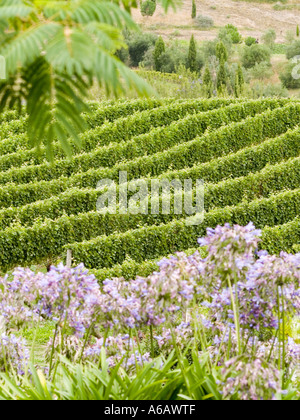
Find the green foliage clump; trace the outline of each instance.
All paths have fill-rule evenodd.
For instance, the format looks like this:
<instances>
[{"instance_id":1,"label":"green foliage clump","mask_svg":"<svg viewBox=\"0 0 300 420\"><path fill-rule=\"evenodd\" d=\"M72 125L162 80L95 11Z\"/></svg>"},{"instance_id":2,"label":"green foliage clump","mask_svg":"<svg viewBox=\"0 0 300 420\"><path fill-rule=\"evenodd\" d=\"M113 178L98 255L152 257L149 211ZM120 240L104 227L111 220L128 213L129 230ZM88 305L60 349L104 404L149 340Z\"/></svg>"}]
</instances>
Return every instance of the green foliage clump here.
<instances>
[{"instance_id":1,"label":"green foliage clump","mask_svg":"<svg viewBox=\"0 0 300 420\"><path fill-rule=\"evenodd\" d=\"M258 82L253 85L252 88L253 97L256 98L269 98L276 97L287 98L291 95L289 95L289 91L280 83L274 83L276 84L270 83L266 84L265 82Z\"/></svg>"},{"instance_id":2,"label":"green foliage clump","mask_svg":"<svg viewBox=\"0 0 300 420\"><path fill-rule=\"evenodd\" d=\"M263 34L262 39L263 43L267 46L272 49L274 47L277 35L274 29L270 29Z\"/></svg>"},{"instance_id":3,"label":"green foliage clump","mask_svg":"<svg viewBox=\"0 0 300 420\"><path fill-rule=\"evenodd\" d=\"M204 93L207 98L211 98L213 94L214 87L213 86L213 82L210 70L208 66L206 66L203 75L203 85Z\"/></svg>"},{"instance_id":4,"label":"green foliage clump","mask_svg":"<svg viewBox=\"0 0 300 420\"><path fill-rule=\"evenodd\" d=\"M243 94L244 90L245 79L244 78L243 70L240 64L239 63L238 68L236 74L235 81L234 92L236 97L240 97Z\"/></svg>"},{"instance_id":5,"label":"green foliage clump","mask_svg":"<svg viewBox=\"0 0 300 420\"><path fill-rule=\"evenodd\" d=\"M251 73L252 78L260 80L266 79L270 78L273 74L273 70L271 65L267 62L263 62L259 63L256 63L254 67L252 67L250 71Z\"/></svg>"},{"instance_id":6,"label":"green foliage clump","mask_svg":"<svg viewBox=\"0 0 300 420\"><path fill-rule=\"evenodd\" d=\"M196 72L200 69L197 68L197 54L196 43L194 37L194 35L192 35L190 40L189 47L188 55L187 60L187 68L191 70L189 71Z\"/></svg>"},{"instance_id":7,"label":"green foliage clump","mask_svg":"<svg viewBox=\"0 0 300 420\"><path fill-rule=\"evenodd\" d=\"M229 24L225 26L225 28L227 33L231 38L233 44L238 44L242 42L242 37L237 29L238 28L231 24Z\"/></svg>"},{"instance_id":8,"label":"green foliage clump","mask_svg":"<svg viewBox=\"0 0 300 420\"><path fill-rule=\"evenodd\" d=\"M256 44L256 38L250 36L246 38L245 41L245 45L250 47L251 45Z\"/></svg>"},{"instance_id":9,"label":"green foliage clump","mask_svg":"<svg viewBox=\"0 0 300 420\"><path fill-rule=\"evenodd\" d=\"M156 0L143 0L141 4L141 14L144 16L153 16L156 10Z\"/></svg>"},{"instance_id":10,"label":"green foliage clump","mask_svg":"<svg viewBox=\"0 0 300 420\"><path fill-rule=\"evenodd\" d=\"M161 55L165 52L165 44L161 36L156 41L154 50L153 55L154 60L155 68L156 71L160 71L161 63L160 64L160 59Z\"/></svg>"},{"instance_id":11,"label":"green foliage clump","mask_svg":"<svg viewBox=\"0 0 300 420\"><path fill-rule=\"evenodd\" d=\"M139 63L143 60L145 54L149 49L155 45L157 39L156 35L148 33L144 33L130 33L127 38L128 48L130 59L130 64L134 67L138 67Z\"/></svg>"},{"instance_id":12,"label":"green foliage clump","mask_svg":"<svg viewBox=\"0 0 300 420\"><path fill-rule=\"evenodd\" d=\"M286 55L287 59L291 59L295 57L296 56L300 56L300 40L295 40L291 45L287 46L286 51Z\"/></svg>"},{"instance_id":13,"label":"green foliage clump","mask_svg":"<svg viewBox=\"0 0 300 420\"><path fill-rule=\"evenodd\" d=\"M260 45L256 44L249 47L244 48L244 50L242 58L242 64L246 69L253 68L255 65L263 62L270 63L271 54L269 48L263 45Z\"/></svg>"},{"instance_id":14,"label":"green foliage clump","mask_svg":"<svg viewBox=\"0 0 300 420\"><path fill-rule=\"evenodd\" d=\"M219 69L217 75L217 88L219 95L226 94L227 88L227 75L225 65L225 63L222 59L219 66Z\"/></svg>"},{"instance_id":15,"label":"green foliage clump","mask_svg":"<svg viewBox=\"0 0 300 420\"><path fill-rule=\"evenodd\" d=\"M220 62L222 61L226 62L228 59L228 52L223 42L221 41L217 43L216 48L216 56Z\"/></svg>"},{"instance_id":16,"label":"green foliage clump","mask_svg":"<svg viewBox=\"0 0 300 420\"><path fill-rule=\"evenodd\" d=\"M195 0L192 0L192 12L191 16L193 20L194 18L195 20L197 13L196 3Z\"/></svg>"},{"instance_id":17,"label":"green foliage clump","mask_svg":"<svg viewBox=\"0 0 300 420\"><path fill-rule=\"evenodd\" d=\"M284 69L280 75L280 79L284 87L288 89L296 89L300 88L300 73L299 64L291 62L286 65Z\"/></svg>"},{"instance_id":18,"label":"green foliage clump","mask_svg":"<svg viewBox=\"0 0 300 420\"><path fill-rule=\"evenodd\" d=\"M213 27L214 25L214 23L212 18L207 16L198 15L195 20L195 25L200 29L209 29Z\"/></svg>"}]
</instances>

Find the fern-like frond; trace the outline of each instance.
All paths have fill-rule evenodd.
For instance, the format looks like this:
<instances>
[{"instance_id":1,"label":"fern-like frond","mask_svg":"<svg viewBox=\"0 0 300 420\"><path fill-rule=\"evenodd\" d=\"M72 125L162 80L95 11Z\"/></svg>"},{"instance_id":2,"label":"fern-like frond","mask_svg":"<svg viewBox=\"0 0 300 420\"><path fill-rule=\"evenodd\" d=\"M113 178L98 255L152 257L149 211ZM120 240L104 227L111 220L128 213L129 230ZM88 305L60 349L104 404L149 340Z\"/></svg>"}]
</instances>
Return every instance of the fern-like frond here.
<instances>
[{"instance_id":1,"label":"fern-like frond","mask_svg":"<svg viewBox=\"0 0 300 420\"><path fill-rule=\"evenodd\" d=\"M6 66L7 80L0 82L0 112L6 108L19 107L26 104L28 113L28 132L32 145L39 147L45 145L49 158L53 157L52 144L57 139L67 155L71 156L71 140L80 146L79 134L85 127L81 114L88 111L85 102L89 94L89 90L96 81L110 94L117 96L128 89L134 89L142 96L154 93L144 80L132 71L115 56L116 51L125 46L122 32L126 29L138 29L130 14L132 8L137 6L136 0L0 0L0 55L4 57ZM166 10L171 5L177 4L178 0L160 0Z\"/></svg>"},{"instance_id":2,"label":"fern-like frond","mask_svg":"<svg viewBox=\"0 0 300 420\"><path fill-rule=\"evenodd\" d=\"M23 5L13 5L9 6L5 6L1 7L0 20L2 20L14 18L23 18L29 16L31 12L32 14L33 9L31 7Z\"/></svg>"},{"instance_id":3,"label":"fern-like frond","mask_svg":"<svg viewBox=\"0 0 300 420\"><path fill-rule=\"evenodd\" d=\"M102 46L102 48L113 53L122 48L127 48L122 32L118 29L106 24L95 22L90 22L84 26L85 31L90 34L95 43Z\"/></svg>"},{"instance_id":4,"label":"fern-like frond","mask_svg":"<svg viewBox=\"0 0 300 420\"><path fill-rule=\"evenodd\" d=\"M89 85L81 79L81 83L74 83L72 78L54 71L47 61L43 58L36 61L29 69L24 77L29 87L27 108L29 116L28 123L28 130L30 139L34 139L34 145L39 147L43 144L45 145L50 159L53 159L52 145L54 140L58 139L65 153L70 157L72 151L69 142L70 136L80 146L80 139L78 134L86 128L83 118L81 116L82 112L87 112L88 108L84 102Z\"/></svg>"},{"instance_id":5,"label":"fern-like frond","mask_svg":"<svg viewBox=\"0 0 300 420\"><path fill-rule=\"evenodd\" d=\"M122 93L126 92L126 88L131 89L135 89L140 96L145 96L154 95L154 91L146 82L130 69L122 62L115 57L108 54L104 51L99 49L95 57L95 69L96 75L99 85L105 87L107 94L112 94L116 96L120 95Z\"/></svg>"},{"instance_id":6,"label":"fern-like frond","mask_svg":"<svg viewBox=\"0 0 300 420\"><path fill-rule=\"evenodd\" d=\"M112 2L95 0L81 0L78 5L74 10L71 17L74 21L79 23L84 24L88 23L92 21L100 22L118 28L122 29L126 27L133 30L137 29L137 25L133 20L130 14L125 10L120 9L117 5Z\"/></svg>"},{"instance_id":7,"label":"fern-like frond","mask_svg":"<svg viewBox=\"0 0 300 420\"><path fill-rule=\"evenodd\" d=\"M8 75L12 75L16 73L20 67L24 68L32 64L41 54L46 44L62 27L56 23L48 23L46 24L39 24L38 26L34 26L18 34L1 47L0 53L6 60L6 67Z\"/></svg>"},{"instance_id":8,"label":"fern-like frond","mask_svg":"<svg viewBox=\"0 0 300 420\"><path fill-rule=\"evenodd\" d=\"M58 72L65 72L69 75L73 75L76 74L81 75L93 73L93 67L95 48L90 36L84 31L79 28L60 28L59 30L49 43L47 44L45 57ZM56 54L58 50L60 53Z\"/></svg>"}]
</instances>

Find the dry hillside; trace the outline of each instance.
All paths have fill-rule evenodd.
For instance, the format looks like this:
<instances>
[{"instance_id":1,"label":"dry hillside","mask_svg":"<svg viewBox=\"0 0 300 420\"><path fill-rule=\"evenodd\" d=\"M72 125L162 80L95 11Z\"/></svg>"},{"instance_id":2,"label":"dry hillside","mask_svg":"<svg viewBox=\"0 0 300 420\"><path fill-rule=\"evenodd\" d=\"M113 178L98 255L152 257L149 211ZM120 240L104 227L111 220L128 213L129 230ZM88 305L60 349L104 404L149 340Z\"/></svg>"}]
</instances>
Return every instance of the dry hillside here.
<instances>
[{"instance_id":1,"label":"dry hillside","mask_svg":"<svg viewBox=\"0 0 300 420\"><path fill-rule=\"evenodd\" d=\"M289 2L287 10L274 11L274 4L267 4L228 0L196 0L197 8L197 14L211 17L215 23L215 28L211 30L198 30L192 27L193 23L191 16L191 0L184 0L181 8L174 12L171 9L166 16L159 5L153 17L143 17L139 10L134 11L134 17L138 23L142 24L145 30L152 31L164 36L168 36L173 33L179 39L187 39L193 32L198 40L213 39L219 28L229 23L236 25L244 36L250 35L259 38L267 29L274 28L278 34L277 42L284 42L286 31L295 29L297 24L300 24L300 6L296 4L294 9L290 9L291 2Z\"/></svg>"}]
</instances>

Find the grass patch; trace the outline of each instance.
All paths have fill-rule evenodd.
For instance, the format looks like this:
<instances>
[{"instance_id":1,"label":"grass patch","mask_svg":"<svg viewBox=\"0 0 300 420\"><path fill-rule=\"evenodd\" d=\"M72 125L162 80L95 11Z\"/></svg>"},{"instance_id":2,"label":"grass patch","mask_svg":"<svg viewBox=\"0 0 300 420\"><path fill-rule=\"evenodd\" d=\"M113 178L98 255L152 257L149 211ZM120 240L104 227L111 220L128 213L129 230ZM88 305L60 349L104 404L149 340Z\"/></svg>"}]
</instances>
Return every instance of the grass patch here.
<instances>
[{"instance_id":1,"label":"grass patch","mask_svg":"<svg viewBox=\"0 0 300 420\"><path fill-rule=\"evenodd\" d=\"M44 321L39 325L38 324L37 328L27 327L23 329L20 331L20 335L24 338L30 343L34 342L36 345L41 346L47 344L50 339L53 335L53 331L55 328L55 323L51 321Z\"/></svg>"}]
</instances>

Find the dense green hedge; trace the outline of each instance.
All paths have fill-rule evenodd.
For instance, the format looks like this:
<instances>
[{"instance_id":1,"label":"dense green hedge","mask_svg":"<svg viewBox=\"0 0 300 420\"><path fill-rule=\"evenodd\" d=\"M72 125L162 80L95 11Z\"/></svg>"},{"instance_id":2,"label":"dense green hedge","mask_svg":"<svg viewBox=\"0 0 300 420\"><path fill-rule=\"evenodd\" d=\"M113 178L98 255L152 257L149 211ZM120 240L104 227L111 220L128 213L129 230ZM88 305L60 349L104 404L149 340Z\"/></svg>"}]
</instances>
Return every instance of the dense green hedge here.
<instances>
[{"instance_id":1,"label":"dense green hedge","mask_svg":"<svg viewBox=\"0 0 300 420\"><path fill-rule=\"evenodd\" d=\"M26 130L27 124L27 117L25 116L20 117L20 118L6 122L1 122L0 140L8 137L15 134L22 134Z\"/></svg>"},{"instance_id":2,"label":"dense green hedge","mask_svg":"<svg viewBox=\"0 0 300 420\"><path fill-rule=\"evenodd\" d=\"M152 101L148 102L144 100L144 105L141 109L141 112L136 112L131 116L132 105L126 105L125 111L117 114L122 116L116 120L110 119L106 120L100 124L97 117L97 113L111 115L110 109L116 109L112 106L105 109L101 108L90 116L90 122L91 129L81 134L83 145L80 150L73 144L73 150L74 154L78 154L82 151L86 152L91 150L100 145L105 145L115 142L120 142L131 137L144 133L155 127L171 124L171 122L182 118L189 113L193 113L211 110L234 103L238 101L227 99L214 99L210 100L178 101L166 101L165 106L157 107L158 103ZM20 136L14 136L0 142L0 153L5 156L0 157L0 170L6 170L13 166L18 167L25 163L29 164L40 164L45 162L46 152L42 150L38 153L29 146L26 135ZM56 159L65 157L59 145L55 143L54 148ZM278 106L278 102L273 102L271 106Z\"/></svg>"},{"instance_id":3,"label":"dense green hedge","mask_svg":"<svg viewBox=\"0 0 300 420\"><path fill-rule=\"evenodd\" d=\"M128 280L136 278L136 276L140 276L144 277L148 276L154 272L159 270L158 262L165 257L161 257L154 260L147 260L142 263L131 260L126 260L123 264L119 264L111 268L106 268L98 270L94 269L90 270L90 273L94 274L100 283L109 278L118 277L122 277ZM201 248L191 248L183 252L185 252L188 255L193 255L197 250L201 254L203 258L207 255ZM172 256L170 254L167 258Z\"/></svg>"},{"instance_id":4,"label":"dense green hedge","mask_svg":"<svg viewBox=\"0 0 300 420\"><path fill-rule=\"evenodd\" d=\"M150 166L155 175L162 173L167 178L170 174L163 172L171 167L172 158L176 166L183 167L192 166L195 161L201 161L208 153L213 154L220 141L219 155L224 153L224 143L228 140L227 150L231 151L262 140L267 136L272 137L272 133L283 131L290 125L296 124L289 116L289 107L282 110L275 111L249 119L241 123L234 123L227 127L223 127L216 132L209 133L202 137L202 141L197 140L175 147L170 150L149 157L139 158L127 163L118 165L113 169L92 169L82 174L78 174L68 178L64 177L48 182L44 181L27 185L16 185L4 186L0 191L0 206L5 207L15 206L16 207L39 200L43 200L60 193L71 187L94 187L100 179L107 178L118 179L119 170L128 170L130 179L148 174ZM247 174L248 172L262 169L268 162L273 163L299 154L299 132L295 131L287 134L281 138L270 140L256 148L243 150L236 154L232 154L196 167L178 171L176 176L196 179L201 178L206 181L217 182L228 176L239 176ZM275 122L273 130L266 121L270 118ZM188 148L192 149L185 160L181 160ZM297 111L293 119L298 121ZM163 164L167 159L167 165ZM253 124L256 120L257 125Z\"/></svg>"},{"instance_id":5,"label":"dense green hedge","mask_svg":"<svg viewBox=\"0 0 300 420\"><path fill-rule=\"evenodd\" d=\"M260 248L266 250L271 254L279 254L283 250L287 252L300 252L300 219L298 217L285 224L273 227L267 227L262 230L262 235L260 244ZM152 273L159 270L157 263L163 258L157 258L154 260L147 260L141 263L134 260L127 260L120 264L114 266L110 268L96 269L91 269L90 271L97 278L100 283L109 278L119 277L123 277L128 280L133 279L137 276L147 277ZM196 248L183 251L188 255L190 255L197 250ZM205 251L200 248L199 251L205 259Z\"/></svg>"},{"instance_id":6,"label":"dense green hedge","mask_svg":"<svg viewBox=\"0 0 300 420\"><path fill-rule=\"evenodd\" d=\"M296 253L300 253L300 245L293 245L293 251L298 252Z\"/></svg>"},{"instance_id":7,"label":"dense green hedge","mask_svg":"<svg viewBox=\"0 0 300 420\"><path fill-rule=\"evenodd\" d=\"M165 151L157 153L153 155L137 158L131 161L117 164L111 169L96 170L92 169L82 174L75 175L72 181L72 185L78 185L85 187L96 185L99 180L106 178L118 180L120 171L127 171L129 180L148 176L155 177L171 169L180 169L190 167L197 163L203 163L219 156L227 155L249 146L261 143L268 137L275 137L285 132L290 127L292 127L299 123L299 105L291 105L272 111L267 111L263 114L250 117L243 121L238 123L232 123L215 131L205 133L202 137L198 137L189 142L175 146Z\"/></svg>"},{"instance_id":8,"label":"dense green hedge","mask_svg":"<svg viewBox=\"0 0 300 420\"><path fill-rule=\"evenodd\" d=\"M112 122L120 118L128 116L135 112L143 111L164 106L175 101L171 99L157 99L141 99L129 100L121 102L117 102L109 106L97 105L90 114L84 114L85 119L91 128L101 125L106 121Z\"/></svg>"},{"instance_id":9,"label":"dense green hedge","mask_svg":"<svg viewBox=\"0 0 300 420\"><path fill-rule=\"evenodd\" d=\"M216 183L224 179L244 176L252 172L256 172L261 170L268 164L273 165L277 163L300 155L300 128L293 129L295 130L290 130L286 133L277 137L268 139L261 144L247 147L235 153L232 153L226 156L215 159L203 164L193 166L175 171L168 171L163 173L156 178L160 178L174 179L175 176L180 179L202 179L208 182Z\"/></svg>"},{"instance_id":10,"label":"dense green hedge","mask_svg":"<svg viewBox=\"0 0 300 420\"><path fill-rule=\"evenodd\" d=\"M90 153L85 153L74 157L71 161L65 159L58 161L53 165L47 163L40 165L27 166L23 168L9 170L5 172L0 173L0 183L3 184L11 182L18 183L24 183L42 180L49 180L63 176L69 176L80 171L86 171L91 168L108 167L112 167L118 162L128 159L133 159L140 156L149 155L165 150L179 143L183 143L191 140L202 133L208 128L215 129L225 124L242 120L248 115L252 115L260 112L270 105L266 102L257 101L246 104L237 104L211 111L198 113L194 115L189 115L176 122L171 123L169 126L155 129L146 134L135 137L129 141L124 141L120 143L112 143L111 145L97 149ZM176 115L184 113L193 105L190 101L185 109L181 104L177 112L174 111L178 108L171 107L168 109L160 108L162 118L154 117L158 124L166 123L174 120ZM124 119L127 125L123 132L119 126L119 119L116 124L119 138L128 136L127 128L130 130L130 135L134 132L138 132L139 125L136 119L134 124L130 122L130 118ZM142 118L142 130L150 129L152 118L146 120ZM117 139L116 133L113 140ZM293 115L291 115L290 122L293 118Z\"/></svg>"},{"instance_id":11,"label":"dense green hedge","mask_svg":"<svg viewBox=\"0 0 300 420\"><path fill-rule=\"evenodd\" d=\"M37 164L43 162L46 156L44 149L41 149L38 154L29 143L25 131L26 126L22 118L20 121L17 120L5 125L0 138L4 139L0 143L0 170L5 170L13 166L19 166L26 162ZM91 130L107 122L112 124L106 124L109 128L116 119L128 116L135 112L148 110L172 103L172 101L156 100L144 100L129 101L112 105L107 105L103 104L92 107L93 111L91 114L84 114L84 118ZM59 144L54 144L54 150L56 157L64 155ZM82 135L83 139L87 135L83 133ZM75 147L74 152L78 151Z\"/></svg>"},{"instance_id":12,"label":"dense green hedge","mask_svg":"<svg viewBox=\"0 0 300 420\"><path fill-rule=\"evenodd\" d=\"M9 111L2 112L0 115L0 122L1 124L6 122L10 122L14 120L16 120L20 118L20 114L16 110L7 110ZM23 112L21 114L22 115L25 113Z\"/></svg>"},{"instance_id":13,"label":"dense green hedge","mask_svg":"<svg viewBox=\"0 0 300 420\"><path fill-rule=\"evenodd\" d=\"M242 177L223 181L217 184L205 184L205 199L204 204L206 212L216 207L220 207L236 205L244 200L250 201L260 197L266 197L273 193L286 189L293 189L298 188L300 176L300 157L270 166L268 166L259 172ZM55 219L64 215L74 215L92 211L96 211L96 203L100 194L98 189L88 189L82 190L73 188L61 194L44 201L40 201L21 207L4 209L0 210L0 230L9 227L12 223L16 222L24 226L32 225L36 220L51 219ZM151 213L151 203L149 198L149 213ZM171 209L173 204L173 194L171 197ZM175 171L173 179L178 179ZM130 192L127 197L130 198Z\"/></svg>"},{"instance_id":14,"label":"dense green hedge","mask_svg":"<svg viewBox=\"0 0 300 420\"><path fill-rule=\"evenodd\" d=\"M6 159L6 155L14 154L17 150L17 152L24 151L28 152L28 151L31 147L29 144L27 136L23 133L24 134L11 134L10 133L9 138L5 138L4 140L0 141L0 159L4 159L4 162Z\"/></svg>"},{"instance_id":15,"label":"dense green hedge","mask_svg":"<svg viewBox=\"0 0 300 420\"><path fill-rule=\"evenodd\" d=\"M107 267L122 263L126 259L126 255L139 262L169 254L181 249L187 249L193 246L198 237L204 235L207 227L213 227L218 224L233 223L244 225L253 220L257 227L272 226L284 223L300 214L300 189L284 192L270 198L266 198L234 206L213 210L205 214L204 222L197 226L188 226L185 218L156 226L151 225L167 222L178 215L102 215L96 212L91 212L75 216L64 216L54 221L48 220L36 223L31 227L16 226L0 232L0 268L6 269L19 264L27 264L41 261L45 258L59 256L67 242L73 242L66 247L72 249L76 261L84 262L88 268ZM144 224L150 225L134 230L129 230ZM88 239L102 235L90 241Z\"/></svg>"},{"instance_id":16,"label":"dense green hedge","mask_svg":"<svg viewBox=\"0 0 300 420\"><path fill-rule=\"evenodd\" d=\"M271 198L256 200L250 203L244 203L237 206L214 210L206 214L204 222L197 226L188 226L185 220L173 221L165 225L146 227L108 236L101 236L86 242L69 244L64 248L72 250L76 262L82 261L89 268L102 268L120 264L128 257L140 262L149 259L154 259L160 255L166 255L183 249L187 249L195 244L198 237L205 235L206 228L227 223L244 225L251 221L258 227L273 226L285 223L300 214L300 190L285 192Z\"/></svg>"},{"instance_id":17,"label":"dense green hedge","mask_svg":"<svg viewBox=\"0 0 300 420\"><path fill-rule=\"evenodd\" d=\"M262 240L260 247L267 250L271 254L280 254L281 251L283 251L291 253L300 251L300 218L296 217L295 219L285 224L279 226L273 227L267 227L263 229Z\"/></svg>"},{"instance_id":18,"label":"dense green hedge","mask_svg":"<svg viewBox=\"0 0 300 420\"><path fill-rule=\"evenodd\" d=\"M35 149L29 144L27 136L25 132L26 124L26 120L22 119L13 121L3 126L3 130L0 139L0 169L5 170L10 167L15 166L19 166L26 162L37 164L43 162L46 156L45 152L43 148L37 153ZM91 131L81 134L84 140L88 132L93 133L93 129L105 123L108 130L113 125L114 121L120 118L124 118L132 115L132 113L155 109L164 106L180 103L181 101L154 99L137 99L139 100L126 101L110 104L110 102L106 102L92 106L92 113L83 115ZM62 149L57 142L54 146L54 150L56 157L64 157ZM73 146L75 154L79 150Z\"/></svg>"}]
</instances>

